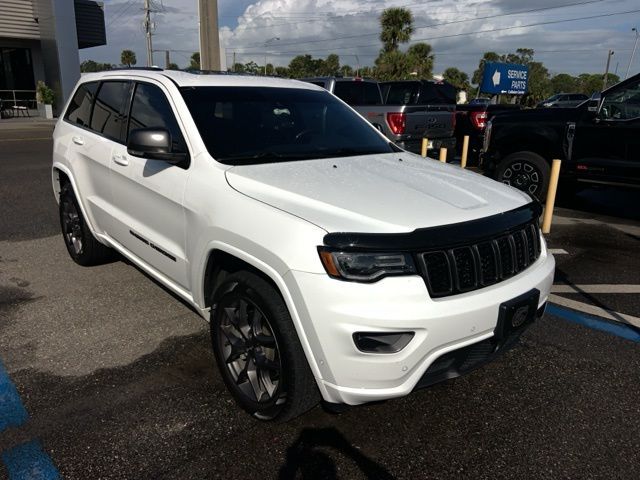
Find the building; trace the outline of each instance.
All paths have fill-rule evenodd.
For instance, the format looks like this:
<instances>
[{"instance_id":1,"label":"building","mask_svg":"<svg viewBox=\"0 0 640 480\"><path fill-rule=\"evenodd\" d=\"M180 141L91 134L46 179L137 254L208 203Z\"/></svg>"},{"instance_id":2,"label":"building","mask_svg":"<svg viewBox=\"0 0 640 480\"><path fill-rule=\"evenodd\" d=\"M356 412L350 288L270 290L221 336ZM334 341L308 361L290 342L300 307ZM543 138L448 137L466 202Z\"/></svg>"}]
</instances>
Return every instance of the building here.
<instances>
[{"instance_id":1,"label":"building","mask_svg":"<svg viewBox=\"0 0 640 480\"><path fill-rule=\"evenodd\" d=\"M62 107L67 99L80 75L79 60L79 49L97 46L106 44L104 16L104 7L102 3L89 0L0 0L0 98L10 103L15 102L19 105L35 108L35 88L38 81L42 80L53 89L56 95L54 110Z\"/></svg>"}]
</instances>

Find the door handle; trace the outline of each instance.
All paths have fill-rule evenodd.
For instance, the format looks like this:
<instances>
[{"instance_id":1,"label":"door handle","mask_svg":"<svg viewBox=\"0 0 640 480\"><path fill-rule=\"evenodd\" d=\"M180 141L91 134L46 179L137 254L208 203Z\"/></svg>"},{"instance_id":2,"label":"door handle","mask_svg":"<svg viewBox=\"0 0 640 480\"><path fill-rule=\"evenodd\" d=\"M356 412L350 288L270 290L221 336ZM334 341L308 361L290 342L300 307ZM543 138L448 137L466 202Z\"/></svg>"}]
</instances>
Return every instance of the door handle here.
<instances>
[{"instance_id":1,"label":"door handle","mask_svg":"<svg viewBox=\"0 0 640 480\"><path fill-rule=\"evenodd\" d=\"M114 154L112 157L113 161L118 164L122 166L128 166L129 164L127 157L121 154Z\"/></svg>"},{"instance_id":2,"label":"door handle","mask_svg":"<svg viewBox=\"0 0 640 480\"><path fill-rule=\"evenodd\" d=\"M73 143L77 144L78 145L84 145L84 140L82 137L78 136L73 136L72 139Z\"/></svg>"}]
</instances>

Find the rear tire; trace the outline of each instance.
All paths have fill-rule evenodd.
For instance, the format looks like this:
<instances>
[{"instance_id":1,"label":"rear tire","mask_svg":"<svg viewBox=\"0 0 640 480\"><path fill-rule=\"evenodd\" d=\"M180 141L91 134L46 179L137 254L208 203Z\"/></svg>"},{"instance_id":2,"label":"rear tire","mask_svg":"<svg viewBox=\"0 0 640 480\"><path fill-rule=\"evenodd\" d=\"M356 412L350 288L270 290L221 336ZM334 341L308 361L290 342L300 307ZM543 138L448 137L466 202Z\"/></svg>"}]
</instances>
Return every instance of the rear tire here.
<instances>
[{"instance_id":1,"label":"rear tire","mask_svg":"<svg viewBox=\"0 0 640 480\"><path fill-rule=\"evenodd\" d=\"M496 169L494 177L496 180L519 189L543 201L548 187L550 174L550 167L547 161L542 157L534 152L526 151L512 153L504 158L499 164Z\"/></svg>"},{"instance_id":2,"label":"rear tire","mask_svg":"<svg viewBox=\"0 0 640 480\"><path fill-rule=\"evenodd\" d=\"M277 289L264 279L252 273L241 271L228 276L216 291L215 312L211 321L211 340L218 367L228 389L238 404L257 420L282 422L295 418L317 405L319 398L319 392L285 303Z\"/></svg>"},{"instance_id":3,"label":"rear tire","mask_svg":"<svg viewBox=\"0 0 640 480\"><path fill-rule=\"evenodd\" d=\"M66 183L61 189L59 205L59 215L64 242L68 252L72 259L78 264L84 266L92 266L102 264L107 262L112 258L113 252L110 248L101 243L94 237L83 216L72 187L70 183Z\"/></svg>"}]
</instances>

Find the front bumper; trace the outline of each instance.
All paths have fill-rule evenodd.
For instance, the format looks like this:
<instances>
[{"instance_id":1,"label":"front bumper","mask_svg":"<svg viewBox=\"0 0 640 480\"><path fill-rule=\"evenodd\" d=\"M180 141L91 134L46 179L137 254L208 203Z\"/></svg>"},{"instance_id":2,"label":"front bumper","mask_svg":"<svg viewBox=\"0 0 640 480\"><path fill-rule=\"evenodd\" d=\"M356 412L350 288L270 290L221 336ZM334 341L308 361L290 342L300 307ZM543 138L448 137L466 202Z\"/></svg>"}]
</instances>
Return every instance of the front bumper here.
<instances>
[{"instance_id":1,"label":"front bumper","mask_svg":"<svg viewBox=\"0 0 640 480\"><path fill-rule=\"evenodd\" d=\"M321 375L317 380L324 398L327 402L354 405L404 396L416 388L431 365L445 354L492 338L498 319L500 305L534 288L540 290L539 307L546 302L552 285L555 261L544 249L538 260L523 272L498 284L471 292L439 299L431 299L423 279L419 276L389 277L372 284L348 282L332 279L326 275L294 271L288 272L285 277L300 319L311 353ZM358 350L352 339L353 333L362 332L391 332L412 331L416 334L409 344L398 353L384 354L365 353Z\"/></svg>"}]
</instances>

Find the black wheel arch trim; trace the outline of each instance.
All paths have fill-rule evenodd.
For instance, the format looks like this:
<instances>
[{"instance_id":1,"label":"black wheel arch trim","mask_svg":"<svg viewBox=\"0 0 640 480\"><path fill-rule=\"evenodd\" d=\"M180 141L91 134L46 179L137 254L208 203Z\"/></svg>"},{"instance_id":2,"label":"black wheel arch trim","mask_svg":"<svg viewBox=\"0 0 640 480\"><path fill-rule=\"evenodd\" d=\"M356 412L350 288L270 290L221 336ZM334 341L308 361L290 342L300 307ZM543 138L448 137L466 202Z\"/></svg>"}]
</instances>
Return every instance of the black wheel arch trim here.
<instances>
[{"instance_id":1,"label":"black wheel arch trim","mask_svg":"<svg viewBox=\"0 0 640 480\"><path fill-rule=\"evenodd\" d=\"M505 234L539 218L542 212L542 206L536 199L515 209L490 216L470 221L419 229L404 233L371 233L341 232L329 233L323 237L324 245L330 248L348 250L385 251L421 251L440 248L451 248L461 244L477 243L487 238L491 238Z\"/></svg>"}]
</instances>

